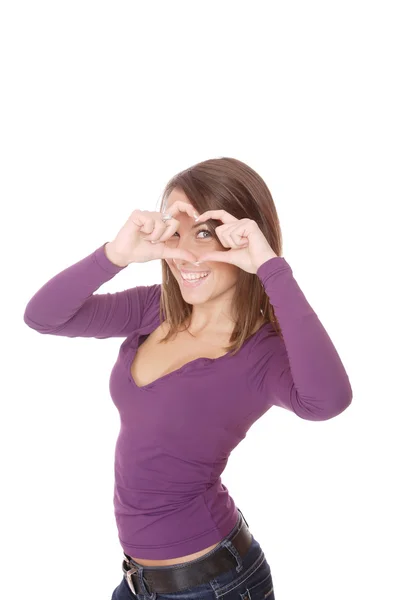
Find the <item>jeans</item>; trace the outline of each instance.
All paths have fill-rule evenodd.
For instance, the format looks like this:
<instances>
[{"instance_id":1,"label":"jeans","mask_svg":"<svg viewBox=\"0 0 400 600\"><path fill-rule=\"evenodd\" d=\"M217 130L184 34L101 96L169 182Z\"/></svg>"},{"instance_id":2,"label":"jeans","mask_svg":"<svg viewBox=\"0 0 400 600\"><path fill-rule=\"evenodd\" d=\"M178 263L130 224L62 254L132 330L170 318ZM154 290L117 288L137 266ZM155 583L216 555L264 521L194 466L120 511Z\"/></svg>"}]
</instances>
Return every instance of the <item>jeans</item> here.
<instances>
[{"instance_id":1,"label":"jeans","mask_svg":"<svg viewBox=\"0 0 400 600\"><path fill-rule=\"evenodd\" d=\"M222 540L218 544L209 554L216 552L222 546L228 549L236 560L236 565L230 570L219 575L208 582L189 589L167 594L151 593L142 594L142 593L133 594L124 577L118 587L113 591L111 600L225 600L275 600L271 570L260 545L253 536L251 545L244 556L240 556L230 540L236 532L240 523L240 518L232 531ZM162 568L173 569L179 565L170 565ZM133 563L138 567L138 563Z\"/></svg>"}]
</instances>

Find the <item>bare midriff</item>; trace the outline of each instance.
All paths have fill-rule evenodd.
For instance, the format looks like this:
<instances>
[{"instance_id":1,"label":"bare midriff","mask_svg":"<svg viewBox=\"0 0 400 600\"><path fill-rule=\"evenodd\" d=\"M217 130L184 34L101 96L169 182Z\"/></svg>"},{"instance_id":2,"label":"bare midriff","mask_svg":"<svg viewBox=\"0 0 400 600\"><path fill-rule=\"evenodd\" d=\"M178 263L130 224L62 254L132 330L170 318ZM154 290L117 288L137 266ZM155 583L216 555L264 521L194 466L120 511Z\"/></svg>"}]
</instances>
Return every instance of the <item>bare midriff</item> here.
<instances>
[{"instance_id":1,"label":"bare midriff","mask_svg":"<svg viewBox=\"0 0 400 600\"><path fill-rule=\"evenodd\" d=\"M165 566L177 564L191 561L201 557L205 554L209 552L219 544L217 543L204 549L192 554L180 557L169 559L160 560L156 560L144 559L135 557L131 557L134 561L144 566Z\"/></svg>"}]
</instances>

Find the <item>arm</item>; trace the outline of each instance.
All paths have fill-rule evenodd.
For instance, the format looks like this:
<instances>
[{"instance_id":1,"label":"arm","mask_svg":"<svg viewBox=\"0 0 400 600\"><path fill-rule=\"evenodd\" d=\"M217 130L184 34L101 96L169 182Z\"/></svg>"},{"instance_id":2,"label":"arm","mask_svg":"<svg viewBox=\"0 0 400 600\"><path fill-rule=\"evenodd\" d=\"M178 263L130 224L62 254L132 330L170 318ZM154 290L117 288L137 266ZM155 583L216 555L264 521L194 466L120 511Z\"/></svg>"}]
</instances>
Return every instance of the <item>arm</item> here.
<instances>
[{"instance_id":1,"label":"arm","mask_svg":"<svg viewBox=\"0 0 400 600\"><path fill-rule=\"evenodd\" d=\"M157 296L160 285L139 286L115 293L93 294L102 284L110 280L125 267L117 265L108 258L104 244L91 254L60 272L43 285L28 302L24 315L24 322L30 327L40 333L71 337L93 337L101 339L112 337L124 337L140 326L144 312Z\"/></svg>"},{"instance_id":2,"label":"arm","mask_svg":"<svg viewBox=\"0 0 400 600\"><path fill-rule=\"evenodd\" d=\"M268 336L262 335L252 350L252 369L249 375L249 386L260 395L261 402L282 407L293 412L303 419L315 421L325 420L335 417L350 405L352 398L352 389L346 372L339 356L329 336L295 280L290 266L283 257L273 257L262 264L256 272L259 277L269 298L281 328L283 340L274 332Z\"/></svg>"}]
</instances>

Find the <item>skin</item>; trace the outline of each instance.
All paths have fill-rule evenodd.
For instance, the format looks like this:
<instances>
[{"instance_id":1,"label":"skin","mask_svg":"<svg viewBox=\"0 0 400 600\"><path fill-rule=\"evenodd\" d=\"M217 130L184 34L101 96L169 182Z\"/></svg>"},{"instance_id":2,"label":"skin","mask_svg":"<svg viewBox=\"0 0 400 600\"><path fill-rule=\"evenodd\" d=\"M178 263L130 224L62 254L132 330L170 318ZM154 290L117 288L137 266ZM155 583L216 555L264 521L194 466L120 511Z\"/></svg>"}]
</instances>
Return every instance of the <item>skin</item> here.
<instances>
[{"instance_id":1,"label":"skin","mask_svg":"<svg viewBox=\"0 0 400 600\"><path fill-rule=\"evenodd\" d=\"M190 330L193 335L213 333L214 337L216 332L228 334L233 330L234 323L227 307L231 306L234 292L240 268L227 263L207 261L198 266L183 260L173 259L166 259L169 266L180 287L181 293L184 300L193 306ZM206 252L225 249L221 243L202 230L211 231L206 223L200 223L197 229L191 229L195 223L194 219L185 213L181 213L175 217L180 223L178 230L165 244L174 248L179 247L189 250L198 260ZM178 267L195 272L200 270L210 272L205 282L198 287L190 288L183 286ZM192 206L184 192L176 188L169 195L165 209L168 213L168 207L178 200L186 202Z\"/></svg>"}]
</instances>

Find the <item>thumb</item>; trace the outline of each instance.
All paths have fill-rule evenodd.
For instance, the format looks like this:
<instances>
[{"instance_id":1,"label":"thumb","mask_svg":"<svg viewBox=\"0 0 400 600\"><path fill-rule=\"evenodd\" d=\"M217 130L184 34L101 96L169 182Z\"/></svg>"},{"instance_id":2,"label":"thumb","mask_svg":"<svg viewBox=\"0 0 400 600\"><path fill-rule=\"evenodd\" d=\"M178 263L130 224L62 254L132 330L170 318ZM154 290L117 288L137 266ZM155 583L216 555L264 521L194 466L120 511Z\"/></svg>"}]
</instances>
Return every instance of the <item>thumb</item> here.
<instances>
[{"instance_id":1,"label":"thumb","mask_svg":"<svg viewBox=\"0 0 400 600\"><path fill-rule=\"evenodd\" d=\"M185 260L189 262L195 262L197 261L197 257L189 251L180 249L176 249L172 248L164 247L164 250L162 258L164 259L167 258L174 258L181 259Z\"/></svg>"},{"instance_id":2,"label":"thumb","mask_svg":"<svg viewBox=\"0 0 400 600\"><path fill-rule=\"evenodd\" d=\"M209 252L201 255L201 259L198 261L201 265L202 262L210 261L219 262L232 263L233 253L231 249L227 251L221 251Z\"/></svg>"}]
</instances>

